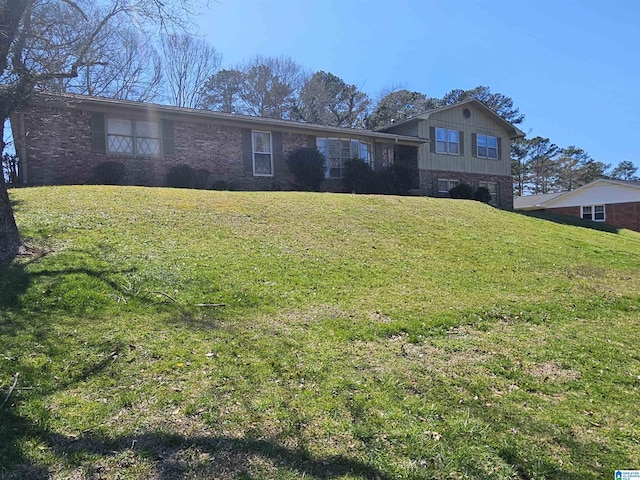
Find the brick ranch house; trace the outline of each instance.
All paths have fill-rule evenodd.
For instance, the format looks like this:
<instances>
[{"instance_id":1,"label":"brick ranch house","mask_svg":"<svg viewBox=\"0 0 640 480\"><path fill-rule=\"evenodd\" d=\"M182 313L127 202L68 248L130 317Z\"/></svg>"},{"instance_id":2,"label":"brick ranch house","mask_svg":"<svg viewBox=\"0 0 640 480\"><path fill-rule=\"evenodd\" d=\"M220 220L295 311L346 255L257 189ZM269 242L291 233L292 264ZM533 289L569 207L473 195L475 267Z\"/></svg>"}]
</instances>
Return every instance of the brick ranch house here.
<instances>
[{"instance_id":1,"label":"brick ranch house","mask_svg":"<svg viewBox=\"0 0 640 480\"><path fill-rule=\"evenodd\" d=\"M640 231L640 182L605 179L598 179L588 184L571 191L556 193L516 197L514 201L514 209L525 211L540 211L576 217L591 221L606 223L616 227Z\"/></svg>"},{"instance_id":2,"label":"brick ranch house","mask_svg":"<svg viewBox=\"0 0 640 480\"><path fill-rule=\"evenodd\" d=\"M509 209L513 207L509 151L510 140L523 136L522 132L477 100L470 100L435 110L377 131L331 127L282 120L76 95L54 95L41 93L34 96L29 106L11 116L12 131L17 153L20 159L22 182L27 185L81 184L90 182L97 166L107 161L116 161L125 165L125 184L155 186L165 185L168 169L184 163L209 175L208 183L223 182L242 190L292 189L294 180L285 163L286 154L298 147L315 147L328 158L323 190L341 192L344 161L356 157L363 159L375 169L383 169L397 163L415 171L414 192L431 196L448 196L448 190L459 183L468 183L476 187L485 186L492 192L494 205Z\"/></svg>"}]
</instances>

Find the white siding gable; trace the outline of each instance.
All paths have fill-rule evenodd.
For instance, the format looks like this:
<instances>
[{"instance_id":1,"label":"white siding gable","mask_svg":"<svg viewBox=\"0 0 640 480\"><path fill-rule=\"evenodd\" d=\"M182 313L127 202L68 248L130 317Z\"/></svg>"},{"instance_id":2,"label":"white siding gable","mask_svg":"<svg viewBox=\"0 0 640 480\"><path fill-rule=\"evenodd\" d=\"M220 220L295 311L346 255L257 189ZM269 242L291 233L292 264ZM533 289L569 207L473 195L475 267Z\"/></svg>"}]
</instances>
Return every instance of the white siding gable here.
<instances>
[{"instance_id":1,"label":"white siding gable","mask_svg":"<svg viewBox=\"0 0 640 480\"><path fill-rule=\"evenodd\" d=\"M640 188L626 185L599 180L576 191L562 196L556 200L552 200L544 204L546 208L572 207L586 205L599 205L617 203L640 202Z\"/></svg>"}]
</instances>

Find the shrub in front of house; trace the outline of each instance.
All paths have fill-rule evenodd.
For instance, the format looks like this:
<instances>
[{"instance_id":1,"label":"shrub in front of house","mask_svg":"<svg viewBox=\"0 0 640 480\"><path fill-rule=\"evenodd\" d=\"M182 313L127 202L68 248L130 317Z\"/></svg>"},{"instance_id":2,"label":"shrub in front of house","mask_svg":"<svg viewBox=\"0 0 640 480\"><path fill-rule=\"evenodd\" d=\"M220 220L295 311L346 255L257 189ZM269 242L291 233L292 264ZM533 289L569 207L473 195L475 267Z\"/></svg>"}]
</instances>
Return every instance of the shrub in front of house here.
<instances>
[{"instance_id":1,"label":"shrub in front of house","mask_svg":"<svg viewBox=\"0 0 640 480\"><path fill-rule=\"evenodd\" d=\"M355 193L384 194L404 195L411 188L414 173L410 170L401 166L392 166L383 170L378 171L374 171L368 163L361 159L355 158L346 161L343 176L343 182L346 190Z\"/></svg>"},{"instance_id":2,"label":"shrub in front of house","mask_svg":"<svg viewBox=\"0 0 640 480\"><path fill-rule=\"evenodd\" d=\"M233 184L230 183L224 180L216 180L211 183L211 190L222 191L231 191L235 189Z\"/></svg>"},{"instance_id":3,"label":"shrub in front of house","mask_svg":"<svg viewBox=\"0 0 640 480\"><path fill-rule=\"evenodd\" d=\"M393 165L388 168L375 173L378 178L378 183L382 189L381 193L399 195L405 195L412 187L416 172L401 165Z\"/></svg>"},{"instance_id":4,"label":"shrub in front of house","mask_svg":"<svg viewBox=\"0 0 640 480\"><path fill-rule=\"evenodd\" d=\"M357 158L349 159L344 162L343 177L343 184L346 190L352 193L376 193L381 188L377 184L377 178L372 169L364 160Z\"/></svg>"},{"instance_id":5,"label":"shrub in front of house","mask_svg":"<svg viewBox=\"0 0 640 480\"><path fill-rule=\"evenodd\" d=\"M210 174L209 170L203 168L195 170L193 179L192 184L192 188L199 189L207 189L210 185L209 180Z\"/></svg>"},{"instance_id":6,"label":"shrub in front of house","mask_svg":"<svg viewBox=\"0 0 640 480\"><path fill-rule=\"evenodd\" d=\"M93 168L90 183L102 185L117 185L121 183L125 176L125 166L123 163L115 161L108 161L98 164Z\"/></svg>"},{"instance_id":7,"label":"shrub in front of house","mask_svg":"<svg viewBox=\"0 0 640 480\"><path fill-rule=\"evenodd\" d=\"M457 186L450 189L449 192L450 198L455 199L474 199L474 190L472 186L464 183L462 183Z\"/></svg>"},{"instance_id":8,"label":"shrub in front of house","mask_svg":"<svg viewBox=\"0 0 640 480\"><path fill-rule=\"evenodd\" d=\"M193 168L185 164L172 166L167 172L165 186L177 188L193 188L196 172Z\"/></svg>"},{"instance_id":9,"label":"shrub in front of house","mask_svg":"<svg viewBox=\"0 0 640 480\"><path fill-rule=\"evenodd\" d=\"M476 191L474 196L475 200L485 203L489 203L490 202L492 197L490 192L488 188L484 187L479 187Z\"/></svg>"},{"instance_id":10,"label":"shrub in front of house","mask_svg":"<svg viewBox=\"0 0 640 480\"><path fill-rule=\"evenodd\" d=\"M287 156L285 161L289 169L295 177L296 181L301 189L313 191L318 191L325 176L325 164L326 160L323 154L315 148L301 147L290 152Z\"/></svg>"}]
</instances>

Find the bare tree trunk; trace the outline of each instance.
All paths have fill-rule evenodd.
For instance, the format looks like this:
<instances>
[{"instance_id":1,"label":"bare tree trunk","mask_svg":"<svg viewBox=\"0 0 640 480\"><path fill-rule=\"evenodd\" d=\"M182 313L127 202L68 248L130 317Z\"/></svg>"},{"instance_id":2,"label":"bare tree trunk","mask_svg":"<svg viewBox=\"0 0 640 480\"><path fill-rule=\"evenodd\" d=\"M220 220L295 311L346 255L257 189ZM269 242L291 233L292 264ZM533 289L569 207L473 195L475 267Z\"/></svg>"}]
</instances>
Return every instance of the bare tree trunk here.
<instances>
[{"instance_id":1,"label":"bare tree trunk","mask_svg":"<svg viewBox=\"0 0 640 480\"><path fill-rule=\"evenodd\" d=\"M3 169L0 168L0 264L15 257L19 251L21 246L21 239L16 225L5 182ZM4 120L0 126L0 155L4 155Z\"/></svg>"},{"instance_id":2,"label":"bare tree trunk","mask_svg":"<svg viewBox=\"0 0 640 480\"><path fill-rule=\"evenodd\" d=\"M3 175L0 175L0 262L4 262L10 260L18 254L21 246L21 240L14 218L6 187L4 180Z\"/></svg>"}]
</instances>

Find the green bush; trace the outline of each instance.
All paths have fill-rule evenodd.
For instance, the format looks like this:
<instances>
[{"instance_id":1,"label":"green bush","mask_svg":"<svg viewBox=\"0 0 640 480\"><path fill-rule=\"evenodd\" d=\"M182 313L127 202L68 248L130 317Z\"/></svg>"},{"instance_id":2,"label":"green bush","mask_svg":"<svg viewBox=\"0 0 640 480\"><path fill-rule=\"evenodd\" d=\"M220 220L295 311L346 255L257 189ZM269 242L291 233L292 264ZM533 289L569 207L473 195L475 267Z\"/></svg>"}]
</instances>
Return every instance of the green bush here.
<instances>
[{"instance_id":1,"label":"green bush","mask_svg":"<svg viewBox=\"0 0 640 480\"><path fill-rule=\"evenodd\" d=\"M413 177L416 173L405 167L399 166L393 166L381 171L375 171L362 159L355 158L345 161L344 167L343 182L346 190L355 193L384 194L392 194L401 195L406 194L413 184Z\"/></svg>"},{"instance_id":2,"label":"green bush","mask_svg":"<svg viewBox=\"0 0 640 480\"><path fill-rule=\"evenodd\" d=\"M287 156L285 161L289 169L295 177L299 187L305 190L318 191L325 176L325 164L326 160L323 154L315 148L300 147L290 152Z\"/></svg>"},{"instance_id":3,"label":"green bush","mask_svg":"<svg viewBox=\"0 0 640 480\"><path fill-rule=\"evenodd\" d=\"M236 189L235 184L228 182L224 180L217 180L212 182L211 187L212 190L221 191L232 191Z\"/></svg>"},{"instance_id":4,"label":"green bush","mask_svg":"<svg viewBox=\"0 0 640 480\"><path fill-rule=\"evenodd\" d=\"M209 178L210 174L209 170L203 168L195 170L194 175L192 182L192 188L199 189L207 189L209 186Z\"/></svg>"},{"instance_id":5,"label":"green bush","mask_svg":"<svg viewBox=\"0 0 640 480\"><path fill-rule=\"evenodd\" d=\"M462 183L457 186L450 189L449 192L450 198L457 199L474 199L474 190L472 186L464 183Z\"/></svg>"},{"instance_id":6,"label":"green bush","mask_svg":"<svg viewBox=\"0 0 640 480\"><path fill-rule=\"evenodd\" d=\"M416 170L410 169L401 165L394 165L386 169L375 173L379 178L378 182L382 188L382 193L400 195L405 195L413 186L417 174Z\"/></svg>"},{"instance_id":7,"label":"green bush","mask_svg":"<svg viewBox=\"0 0 640 480\"><path fill-rule=\"evenodd\" d=\"M490 192L488 188L484 187L480 187L476 190L475 195L475 200L485 203L489 203L490 202L492 197Z\"/></svg>"},{"instance_id":8,"label":"green bush","mask_svg":"<svg viewBox=\"0 0 640 480\"><path fill-rule=\"evenodd\" d=\"M125 166L123 163L115 161L107 161L99 164L94 167L92 172L92 176L90 180L91 183L105 185L117 185L121 183L125 175Z\"/></svg>"},{"instance_id":9,"label":"green bush","mask_svg":"<svg viewBox=\"0 0 640 480\"><path fill-rule=\"evenodd\" d=\"M167 172L166 179L166 184L168 187L181 188L193 188L196 172L193 168L185 164L172 166Z\"/></svg>"},{"instance_id":10,"label":"green bush","mask_svg":"<svg viewBox=\"0 0 640 480\"><path fill-rule=\"evenodd\" d=\"M373 193L377 190L375 174L369 165L364 160L357 158L349 159L344 162L343 179L343 183L346 190L353 193Z\"/></svg>"}]
</instances>

